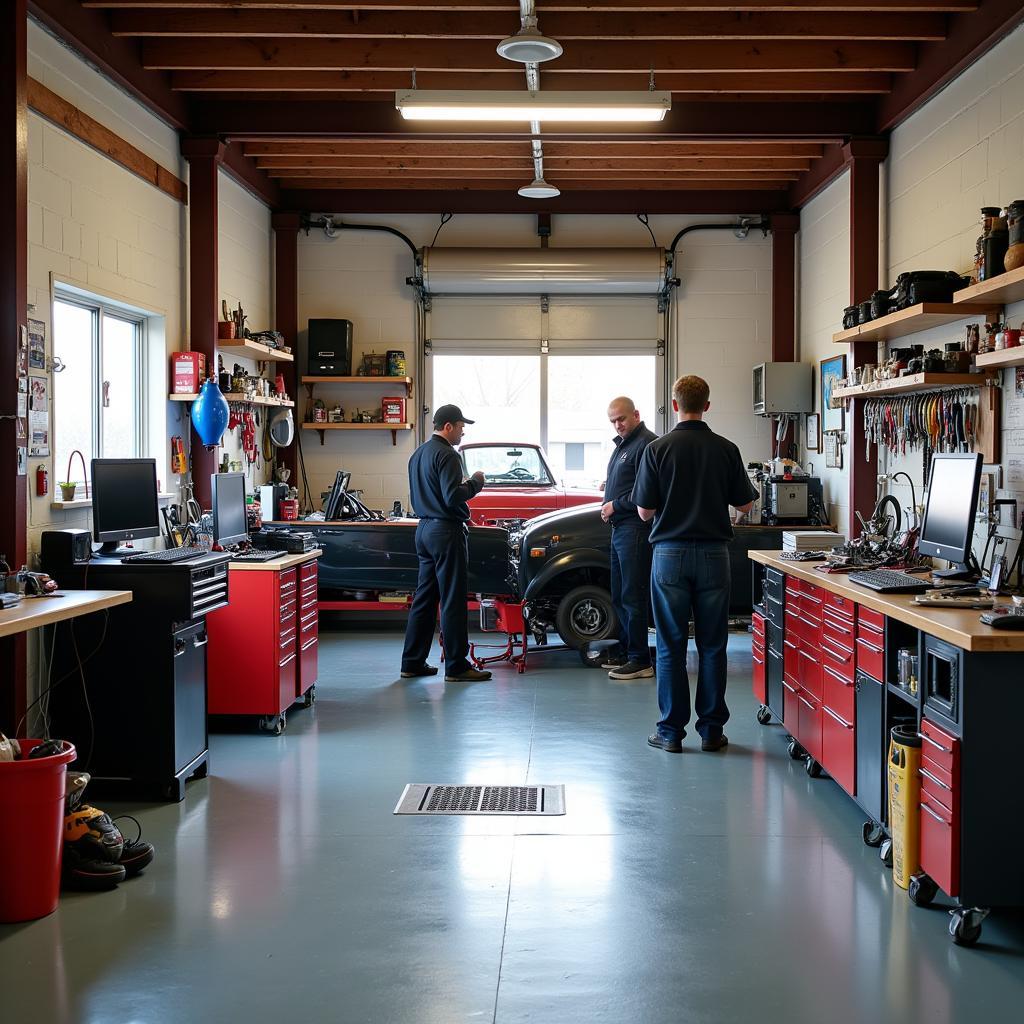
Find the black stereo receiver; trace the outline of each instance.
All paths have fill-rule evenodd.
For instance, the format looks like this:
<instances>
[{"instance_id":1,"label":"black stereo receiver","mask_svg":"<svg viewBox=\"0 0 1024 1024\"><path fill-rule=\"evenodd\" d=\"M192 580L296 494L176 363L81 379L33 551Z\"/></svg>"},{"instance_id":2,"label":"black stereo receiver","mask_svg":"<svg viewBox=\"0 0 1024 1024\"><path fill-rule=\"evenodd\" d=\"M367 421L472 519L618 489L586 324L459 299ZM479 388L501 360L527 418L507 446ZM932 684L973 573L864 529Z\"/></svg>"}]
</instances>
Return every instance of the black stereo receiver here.
<instances>
[{"instance_id":1,"label":"black stereo receiver","mask_svg":"<svg viewBox=\"0 0 1024 1024\"><path fill-rule=\"evenodd\" d=\"M317 545L313 534L307 531L266 528L251 535L250 540L255 548L285 551L289 553L300 554L315 549Z\"/></svg>"}]
</instances>

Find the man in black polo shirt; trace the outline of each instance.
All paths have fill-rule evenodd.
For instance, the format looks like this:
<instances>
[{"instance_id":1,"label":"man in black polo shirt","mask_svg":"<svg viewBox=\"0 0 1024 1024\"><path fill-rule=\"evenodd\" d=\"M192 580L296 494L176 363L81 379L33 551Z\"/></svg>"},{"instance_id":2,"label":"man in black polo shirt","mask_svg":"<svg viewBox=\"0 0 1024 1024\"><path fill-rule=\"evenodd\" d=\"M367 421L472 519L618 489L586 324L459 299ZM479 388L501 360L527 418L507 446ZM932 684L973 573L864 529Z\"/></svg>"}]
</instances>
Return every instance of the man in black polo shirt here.
<instances>
[{"instance_id":1,"label":"man in black polo shirt","mask_svg":"<svg viewBox=\"0 0 1024 1024\"><path fill-rule=\"evenodd\" d=\"M400 674L403 679L434 675L439 671L425 661L433 640L437 606L440 600L446 663L445 682L490 680L492 673L475 669L468 660L467 599L468 585L468 501L483 489L485 478L480 470L465 480L461 460L454 447L461 442L467 420L457 405L442 405L433 416L434 434L416 449L409 463L411 505L419 518L415 540L419 566L417 587L409 613Z\"/></svg>"},{"instance_id":2,"label":"man in black polo shirt","mask_svg":"<svg viewBox=\"0 0 1024 1024\"><path fill-rule=\"evenodd\" d=\"M610 670L609 678L624 680L653 677L648 638L649 583L651 562L650 525L640 518L631 496L643 452L656 435L646 427L631 398L619 396L609 404L607 415L617 434L607 470L604 492L606 500L601 509L602 520L611 524L611 590L612 602L619 620L620 652L601 664Z\"/></svg>"},{"instance_id":3,"label":"man in black polo shirt","mask_svg":"<svg viewBox=\"0 0 1024 1024\"><path fill-rule=\"evenodd\" d=\"M699 663L695 707L702 751L718 751L729 743L722 729L730 716L725 702L730 576L728 541L733 537L729 506L748 511L757 495L746 474L740 452L734 443L712 432L701 418L710 407L708 384L698 376L683 376L674 384L672 405L680 420L672 431L647 446L632 494L642 520L654 520L650 539L654 549L651 588L657 640L658 695L661 718L647 743L668 752L680 752L691 712L689 682L686 667L689 622L692 612Z\"/></svg>"}]
</instances>

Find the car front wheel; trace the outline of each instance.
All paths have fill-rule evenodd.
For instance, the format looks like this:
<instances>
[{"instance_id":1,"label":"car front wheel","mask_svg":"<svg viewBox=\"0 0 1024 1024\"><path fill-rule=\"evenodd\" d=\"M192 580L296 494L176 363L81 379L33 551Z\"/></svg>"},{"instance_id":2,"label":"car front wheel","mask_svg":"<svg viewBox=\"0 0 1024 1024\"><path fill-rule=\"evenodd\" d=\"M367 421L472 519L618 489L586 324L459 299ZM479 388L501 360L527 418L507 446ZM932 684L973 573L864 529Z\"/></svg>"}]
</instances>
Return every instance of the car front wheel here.
<instances>
[{"instance_id":1,"label":"car front wheel","mask_svg":"<svg viewBox=\"0 0 1024 1024\"><path fill-rule=\"evenodd\" d=\"M618 620L608 591L597 585L584 585L573 589L562 598L556 612L556 628L564 643L573 648L579 648L588 642L607 639L616 636L618 631Z\"/></svg>"}]
</instances>

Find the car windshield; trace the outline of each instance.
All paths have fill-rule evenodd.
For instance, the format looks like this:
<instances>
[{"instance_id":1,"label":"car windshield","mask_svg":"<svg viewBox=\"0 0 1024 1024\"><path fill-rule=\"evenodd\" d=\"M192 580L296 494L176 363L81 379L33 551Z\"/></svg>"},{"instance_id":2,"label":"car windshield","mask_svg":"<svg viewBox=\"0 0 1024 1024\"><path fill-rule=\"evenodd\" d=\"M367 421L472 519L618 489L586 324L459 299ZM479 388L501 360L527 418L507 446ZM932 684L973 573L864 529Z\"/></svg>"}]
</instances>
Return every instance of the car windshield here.
<instances>
[{"instance_id":1,"label":"car windshield","mask_svg":"<svg viewBox=\"0 0 1024 1024\"><path fill-rule=\"evenodd\" d=\"M551 486L552 481L536 447L514 446L483 446L464 449L462 453L468 476L479 470L483 472L488 486Z\"/></svg>"}]
</instances>

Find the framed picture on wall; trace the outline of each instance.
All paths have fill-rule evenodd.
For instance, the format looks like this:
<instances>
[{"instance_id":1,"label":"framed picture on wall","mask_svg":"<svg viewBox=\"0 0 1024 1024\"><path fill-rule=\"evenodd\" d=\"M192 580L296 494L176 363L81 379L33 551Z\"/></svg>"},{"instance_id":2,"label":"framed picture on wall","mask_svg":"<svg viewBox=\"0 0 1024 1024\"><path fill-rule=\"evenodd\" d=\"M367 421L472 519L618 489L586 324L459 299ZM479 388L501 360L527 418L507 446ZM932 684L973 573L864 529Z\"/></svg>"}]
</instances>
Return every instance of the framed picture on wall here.
<instances>
[{"instance_id":1,"label":"framed picture on wall","mask_svg":"<svg viewBox=\"0 0 1024 1024\"><path fill-rule=\"evenodd\" d=\"M842 403L833 397L833 391L837 388L841 387L846 375L846 354L840 354L820 361L821 426L822 432L842 431L844 426L844 409Z\"/></svg>"},{"instance_id":2,"label":"framed picture on wall","mask_svg":"<svg viewBox=\"0 0 1024 1024\"><path fill-rule=\"evenodd\" d=\"M808 451L816 452L820 450L820 413L808 413L806 416L806 431L805 446Z\"/></svg>"}]
</instances>

